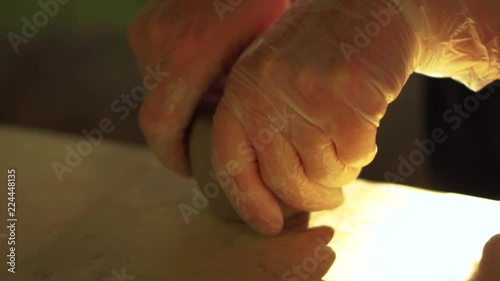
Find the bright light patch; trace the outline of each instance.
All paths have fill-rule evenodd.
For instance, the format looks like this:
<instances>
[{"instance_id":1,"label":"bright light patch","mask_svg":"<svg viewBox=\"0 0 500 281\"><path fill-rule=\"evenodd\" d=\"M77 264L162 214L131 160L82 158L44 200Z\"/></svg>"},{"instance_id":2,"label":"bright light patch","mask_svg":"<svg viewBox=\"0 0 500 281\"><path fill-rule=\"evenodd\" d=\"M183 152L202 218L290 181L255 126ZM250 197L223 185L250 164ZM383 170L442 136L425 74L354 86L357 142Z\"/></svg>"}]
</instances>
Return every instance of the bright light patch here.
<instances>
[{"instance_id":1,"label":"bright light patch","mask_svg":"<svg viewBox=\"0 0 500 281\"><path fill-rule=\"evenodd\" d=\"M329 245L337 253L337 260L323 280L363 281L368 280L401 281L467 281L480 259L484 244L494 235L500 233L500 202L453 194L438 193L400 186L383 184L373 185L359 181L346 187L346 203L337 210L315 213L311 217L311 226L329 225L335 229L335 235Z\"/></svg>"}]
</instances>

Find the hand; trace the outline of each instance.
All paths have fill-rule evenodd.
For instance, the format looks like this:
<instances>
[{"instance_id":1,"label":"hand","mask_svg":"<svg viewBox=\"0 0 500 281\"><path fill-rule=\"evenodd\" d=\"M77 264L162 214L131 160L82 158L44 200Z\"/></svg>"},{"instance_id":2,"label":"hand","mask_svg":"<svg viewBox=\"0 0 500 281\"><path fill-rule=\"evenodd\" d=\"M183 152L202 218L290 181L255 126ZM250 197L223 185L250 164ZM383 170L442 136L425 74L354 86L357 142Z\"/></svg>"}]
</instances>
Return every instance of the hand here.
<instances>
[{"instance_id":1,"label":"hand","mask_svg":"<svg viewBox=\"0 0 500 281\"><path fill-rule=\"evenodd\" d=\"M141 108L139 120L140 127L150 146L165 166L185 175L191 174L185 143L185 132L190 123L196 108L204 101L217 100L222 92L224 78L235 60L244 48L288 7L288 0L263 0L243 1L236 7L225 11L220 6L216 9L212 0L151 0L130 28L129 36L142 73L145 77L144 84L149 93ZM155 73L150 79L151 73Z\"/></svg>"},{"instance_id":2,"label":"hand","mask_svg":"<svg viewBox=\"0 0 500 281\"><path fill-rule=\"evenodd\" d=\"M376 153L376 131L389 103L395 100L410 75L416 71L430 75L458 79L474 89L478 89L499 76L500 70L494 67L495 58L484 60L485 52L499 55L494 42L482 42L476 37L480 24L463 29L467 21L481 14L484 22L490 13L477 13L479 2L470 0L474 5L457 5L456 1L426 1L300 0L295 2L279 20L261 36L242 54L232 70L225 88L225 93L215 115L213 139L213 164L218 173L229 175L221 182L232 205L246 222L262 234L276 234L282 229L283 221L278 199L294 208L305 211L313 211L334 208L344 200L340 187L356 178L361 168L371 162ZM490 30L483 27L481 34L492 39Z\"/></svg>"}]
</instances>

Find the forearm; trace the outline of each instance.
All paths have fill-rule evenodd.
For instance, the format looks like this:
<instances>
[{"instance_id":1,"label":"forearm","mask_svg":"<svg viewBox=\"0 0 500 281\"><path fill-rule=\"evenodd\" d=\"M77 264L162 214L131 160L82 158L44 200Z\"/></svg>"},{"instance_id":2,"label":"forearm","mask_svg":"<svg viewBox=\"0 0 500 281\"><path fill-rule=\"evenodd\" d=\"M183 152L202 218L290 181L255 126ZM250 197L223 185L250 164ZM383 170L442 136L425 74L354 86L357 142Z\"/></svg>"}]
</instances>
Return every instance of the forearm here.
<instances>
[{"instance_id":1,"label":"forearm","mask_svg":"<svg viewBox=\"0 0 500 281\"><path fill-rule=\"evenodd\" d=\"M495 80L500 78L500 18L497 14L500 9L500 2L487 0L402 0L408 9L404 13L414 30L419 41L420 49L416 71L428 75L438 77L451 77L465 84L473 90L478 90Z\"/></svg>"}]
</instances>

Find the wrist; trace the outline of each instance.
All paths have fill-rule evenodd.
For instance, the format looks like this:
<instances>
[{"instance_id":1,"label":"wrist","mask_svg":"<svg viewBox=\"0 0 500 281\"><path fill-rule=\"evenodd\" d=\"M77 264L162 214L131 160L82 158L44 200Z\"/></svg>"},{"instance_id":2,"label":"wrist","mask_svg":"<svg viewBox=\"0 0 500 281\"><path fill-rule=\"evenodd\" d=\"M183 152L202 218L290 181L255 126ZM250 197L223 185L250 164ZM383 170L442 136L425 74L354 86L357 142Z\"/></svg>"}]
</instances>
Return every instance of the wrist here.
<instances>
[{"instance_id":1,"label":"wrist","mask_svg":"<svg viewBox=\"0 0 500 281\"><path fill-rule=\"evenodd\" d=\"M494 11L500 10L500 4L485 0L442 0L438 1L420 0L401 0L405 9L403 13L414 32L418 41L419 51L416 60L416 72L435 77L449 77L463 83L473 90L479 90L496 79L500 79L499 49L500 39L500 21Z\"/></svg>"}]
</instances>

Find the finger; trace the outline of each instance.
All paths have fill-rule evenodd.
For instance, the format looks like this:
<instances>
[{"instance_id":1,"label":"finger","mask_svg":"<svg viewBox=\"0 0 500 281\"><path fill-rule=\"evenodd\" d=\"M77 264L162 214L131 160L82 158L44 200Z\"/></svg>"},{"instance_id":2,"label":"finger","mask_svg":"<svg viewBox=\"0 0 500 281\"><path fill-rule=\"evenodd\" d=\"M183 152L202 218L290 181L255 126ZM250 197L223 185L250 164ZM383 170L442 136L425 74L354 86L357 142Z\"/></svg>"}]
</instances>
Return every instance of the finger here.
<instances>
[{"instance_id":1,"label":"finger","mask_svg":"<svg viewBox=\"0 0 500 281\"><path fill-rule=\"evenodd\" d=\"M257 129L250 130L250 134L253 141L254 147L260 146L256 150L257 157L259 165L259 171L263 181L275 195L285 203L294 208L304 211L316 211L337 208L343 201L343 196L341 188L329 188L311 181L305 174L301 159L295 148L287 138L281 134L277 133L270 142L258 140L259 133L266 129L258 126Z\"/></svg>"},{"instance_id":2,"label":"finger","mask_svg":"<svg viewBox=\"0 0 500 281\"><path fill-rule=\"evenodd\" d=\"M290 133L294 146L299 154L307 178L313 182L328 187L342 187L356 178L362 169L348 166L340 160L337 154L337 150L335 145L325 132L316 126L301 118L295 118L291 124Z\"/></svg>"},{"instance_id":3,"label":"finger","mask_svg":"<svg viewBox=\"0 0 500 281\"><path fill-rule=\"evenodd\" d=\"M229 200L242 219L254 229L260 233L266 235L273 235L279 233L283 226L283 215L280 206L275 197L262 181L259 175L254 151L249 139L243 127L235 117L222 102L218 107L214 118L213 141L213 162L215 171L219 173L226 171L231 176L224 182L220 182Z\"/></svg>"},{"instance_id":4,"label":"finger","mask_svg":"<svg viewBox=\"0 0 500 281\"><path fill-rule=\"evenodd\" d=\"M414 68L414 61L416 51L415 38L403 29L407 27L401 15L393 14L389 23L381 28L377 35L371 39L370 43L362 48L362 51L354 55L341 52L334 64L330 69L331 78L329 82L336 100L332 103L334 110L333 119L329 131L337 147L338 155L341 161L351 166L358 167L364 166L371 162L377 152L376 141L376 132L389 104L396 99ZM371 14L373 10L383 13L389 13L388 7L380 3L370 2L364 9L358 12L363 16L355 20L355 26L367 27L372 19ZM342 33L342 29L332 29L340 44L351 44L355 38L352 33ZM348 14L342 14L341 19L354 21ZM394 42L389 46L387 42ZM395 50L394 46L399 46Z\"/></svg>"},{"instance_id":5,"label":"finger","mask_svg":"<svg viewBox=\"0 0 500 281\"><path fill-rule=\"evenodd\" d=\"M282 57L283 70L269 78L265 84L278 85L280 91L275 95L286 95L287 102L309 121L326 132L336 145L338 159L349 166L359 168L371 162L376 153L376 131L390 101L394 100L413 70L412 58L415 53L414 39L406 32L402 32L403 25L401 16L392 16L392 20L388 26L384 26L376 36L368 39L369 43L353 53L346 53L342 46L355 44L357 26L362 29L371 23L373 11L383 10L386 1L377 1L366 3L359 1L343 1L336 3L325 1L298 1L266 32L260 48L254 49L254 54L263 53L267 50L273 50L272 55ZM401 49L390 48L386 42L398 42ZM310 44L312 33L317 44ZM358 17L352 16L359 13Z\"/></svg>"},{"instance_id":6,"label":"finger","mask_svg":"<svg viewBox=\"0 0 500 281\"><path fill-rule=\"evenodd\" d=\"M336 146L339 160L349 166L360 168L370 163L373 159L377 151L376 140L377 125L361 110L355 106L344 96L334 95L332 97L332 105L333 109L331 118L328 122L323 124Z\"/></svg>"},{"instance_id":7,"label":"finger","mask_svg":"<svg viewBox=\"0 0 500 281\"><path fill-rule=\"evenodd\" d=\"M376 141L376 134L377 130L390 102L395 101L404 83L399 81L406 81L408 76L395 79L398 75L403 77L407 72L402 67L389 65L396 62L388 63L389 59L383 62L373 59L367 49L363 57L355 58L356 62L345 64L341 61L334 66L332 72L334 74L330 80L332 92L332 118L330 124L324 124L335 143L340 160L350 166L357 167L362 167L370 163L377 153Z\"/></svg>"},{"instance_id":8,"label":"finger","mask_svg":"<svg viewBox=\"0 0 500 281\"><path fill-rule=\"evenodd\" d=\"M283 109L275 108L266 100L259 95L260 88L251 83L252 78L241 65L234 68L226 86L223 102L229 107L248 133L248 137L252 143L257 159L260 176L268 188L286 204L301 211L313 211L336 208L343 202L342 190L337 188L333 189L312 182L305 175L299 155L291 143L288 134L288 127L299 117L288 107L281 102Z\"/></svg>"}]
</instances>

